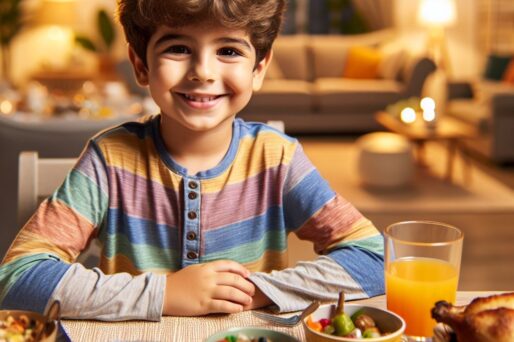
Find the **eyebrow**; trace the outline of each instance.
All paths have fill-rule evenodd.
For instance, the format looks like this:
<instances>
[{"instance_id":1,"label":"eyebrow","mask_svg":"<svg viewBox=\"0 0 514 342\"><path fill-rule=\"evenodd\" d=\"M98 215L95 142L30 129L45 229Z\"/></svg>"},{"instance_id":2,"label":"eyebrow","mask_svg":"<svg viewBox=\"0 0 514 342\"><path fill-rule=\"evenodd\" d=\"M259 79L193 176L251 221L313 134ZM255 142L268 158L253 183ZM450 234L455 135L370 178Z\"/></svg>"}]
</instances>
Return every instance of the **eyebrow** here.
<instances>
[{"instance_id":1,"label":"eyebrow","mask_svg":"<svg viewBox=\"0 0 514 342\"><path fill-rule=\"evenodd\" d=\"M192 40L189 36L181 34L177 34L170 33L166 34L161 37L156 41L155 46L159 46L159 45L171 40L183 39L186 40ZM252 50L251 46L246 40L237 38L227 37L224 37L217 39L216 42L223 43L233 43L241 45L250 50Z\"/></svg>"},{"instance_id":2,"label":"eyebrow","mask_svg":"<svg viewBox=\"0 0 514 342\"><path fill-rule=\"evenodd\" d=\"M232 43L239 44L250 50L252 50L251 46L246 40L237 38L227 37L223 37L219 39L217 39L218 42L223 43Z\"/></svg>"},{"instance_id":3,"label":"eyebrow","mask_svg":"<svg viewBox=\"0 0 514 342\"><path fill-rule=\"evenodd\" d=\"M173 34L169 33L164 35L157 40L155 44L156 47L170 40L182 39L189 40L191 39L188 36L180 34Z\"/></svg>"}]
</instances>

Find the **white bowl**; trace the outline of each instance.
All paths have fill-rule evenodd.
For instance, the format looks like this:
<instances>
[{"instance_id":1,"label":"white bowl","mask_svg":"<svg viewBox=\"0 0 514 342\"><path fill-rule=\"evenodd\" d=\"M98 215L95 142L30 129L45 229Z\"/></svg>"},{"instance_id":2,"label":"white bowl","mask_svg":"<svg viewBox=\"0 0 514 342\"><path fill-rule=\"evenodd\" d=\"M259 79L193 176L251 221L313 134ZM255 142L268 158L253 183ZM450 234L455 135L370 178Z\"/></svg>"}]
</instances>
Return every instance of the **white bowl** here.
<instances>
[{"instance_id":1,"label":"white bowl","mask_svg":"<svg viewBox=\"0 0 514 342\"><path fill-rule=\"evenodd\" d=\"M389 333L388 335L375 338L359 339L335 336L315 331L306 324L308 317L302 321L307 341L312 342L328 342L333 341L354 342L358 341L375 342L401 342L406 325L403 319L395 313L385 310L370 306L366 306L357 304L344 304L344 312L350 316L360 310L371 317L375 322L380 331ZM331 317L336 308L336 304L322 305L310 315L313 321L318 321L321 319Z\"/></svg>"}]
</instances>

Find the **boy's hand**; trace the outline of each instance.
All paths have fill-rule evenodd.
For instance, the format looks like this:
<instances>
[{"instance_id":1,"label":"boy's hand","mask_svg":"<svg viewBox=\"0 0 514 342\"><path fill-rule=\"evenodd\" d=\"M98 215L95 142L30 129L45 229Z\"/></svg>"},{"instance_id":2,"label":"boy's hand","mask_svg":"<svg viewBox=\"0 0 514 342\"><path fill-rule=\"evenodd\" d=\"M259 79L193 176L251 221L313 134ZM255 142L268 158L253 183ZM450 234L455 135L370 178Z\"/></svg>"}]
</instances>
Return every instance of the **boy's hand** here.
<instances>
[{"instance_id":1,"label":"boy's hand","mask_svg":"<svg viewBox=\"0 0 514 342\"><path fill-rule=\"evenodd\" d=\"M248 270L237 262L226 260L222 260L214 262L189 266L175 273L168 275L164 299L163 315L191 316L202 315L212 313L235 313L243 311L243 308L251 305L255 287L247 278L250 274Z\"/></svg>"},{"instance_id":2,"label":"boy's hand","mask_svg":"<svg viewBox=\"0 0 514 342\"><path fill-rule=\"evenodd\" d=\"M255 292L251 303L243 308L246 310L250 310L265 307L274 303L256 286L255 287Z\"/></svg>"}]
</instances>

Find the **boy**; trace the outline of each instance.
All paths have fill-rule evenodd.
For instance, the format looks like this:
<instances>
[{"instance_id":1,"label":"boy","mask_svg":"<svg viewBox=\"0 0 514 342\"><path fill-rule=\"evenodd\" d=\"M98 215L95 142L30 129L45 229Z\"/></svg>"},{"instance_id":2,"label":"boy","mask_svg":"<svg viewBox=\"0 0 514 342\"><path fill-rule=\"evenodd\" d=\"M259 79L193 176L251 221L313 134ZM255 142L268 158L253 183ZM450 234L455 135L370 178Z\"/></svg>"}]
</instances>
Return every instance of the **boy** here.
<instances>
[{"instance_id":1,"label":"boy","mask_svg":"<svg viewBox=\"0 0 514 342\"><path fill-rule=\"evenodd\" d=\"M64 317L109 320L141 319L159 320L162 315L202 315L217 312L232 313L273 304L281 311L300 310L314 299L334 300L342 289L350 300L383 293L383 243L381 235L353 206L332 191L303 153L298 141L261 124L244 122L234 117L249 101L252 91L259 89L272 56L271 45L279 30L284 0L119 0L119 14L129 45L129 54L138 82L147 87L162 113L141 122L127 123L99 134L88 143L77 164L54 195L44 202L18 235L6 256L0 271L2 307L44 311L53 300L60 300ZM286 269L286 244L289 231L313 242L320 258ZM91 270L73 262L93 237L98 237L102 246L100 266Z\"/></svg>"}]
</instances>

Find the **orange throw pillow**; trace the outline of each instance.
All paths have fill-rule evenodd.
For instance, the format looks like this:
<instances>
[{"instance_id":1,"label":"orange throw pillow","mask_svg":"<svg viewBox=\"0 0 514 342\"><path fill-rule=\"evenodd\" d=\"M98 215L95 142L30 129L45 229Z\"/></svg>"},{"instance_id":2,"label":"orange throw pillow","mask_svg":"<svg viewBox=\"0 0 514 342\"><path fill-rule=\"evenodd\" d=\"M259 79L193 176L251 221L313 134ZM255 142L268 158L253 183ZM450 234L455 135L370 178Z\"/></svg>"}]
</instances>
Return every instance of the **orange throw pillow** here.
<instances>
[{"instance_id":1,"label":"orange throw pillow","mask_svg":"<svg viewBox=\"0 0 514 342\"><path fill-rule=\"evenodd\" d=\"M349 49L344 68L343 77L347 78L370 79L378 78L378 72L381 59L381 54L378 50L368 47L354 46Z\"/></svg>"},{"instance_id":2,"label":"orange throw pillow","mask_svg":"<svg viewBox=\"0 0 514 342\"><path fill-rule=\"evenodd\" d=\"M509 83L514 84L514 56L510 61L503 75L502 80L505 82Z\"/></svg>"}]
</instances>

